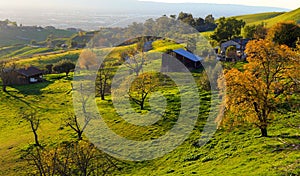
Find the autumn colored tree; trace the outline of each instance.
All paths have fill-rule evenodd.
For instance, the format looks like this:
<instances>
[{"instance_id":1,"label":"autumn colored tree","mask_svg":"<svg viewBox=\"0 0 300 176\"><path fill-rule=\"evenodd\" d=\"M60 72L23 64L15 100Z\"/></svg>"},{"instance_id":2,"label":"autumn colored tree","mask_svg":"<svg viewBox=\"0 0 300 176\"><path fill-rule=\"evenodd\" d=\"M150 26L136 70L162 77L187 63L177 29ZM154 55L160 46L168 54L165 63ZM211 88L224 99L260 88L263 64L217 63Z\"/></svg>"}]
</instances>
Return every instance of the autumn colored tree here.
<instances>
[{"instance_id":1,"label":"autumn colored tree","mask_svg":"<svg viewBox=\"0 0 300 176\"><path fill-rule=\"evenodd\" d=\"M95 175L111 175L114 170L119 169L117 165L117 160L109 156L96 148L96 146L87 141L81 141L76 142L65 142L61 144L56 147L49 147L45 148L37 147L32 147L25 151L23 158L27 160L28 164L33 167L29 174L31 175L52 176L56 175L67 176L78 175L82 176Z\"/></svg>"},{"instance_id":2,"label":"autumn colored tree","mask_svg":"<svg viewBox=\"0 0 300 176\"><path fill-rule=\"evenodd\" d=\"M281 102L286 100L292 92L296 89L299 84L300 66L300 56L296 52L284 45L278 45L271 41L267 40L256 40L254 41L250 41L246 50L248 57L247 59L249 63L244 66L244 70L243 72L233 68L225 73L224 77L226 81L226 85L218 85L222 88L225 88L226 96L225 104L226 108L225 117L222 121L222 125L236 125L247 122L252 123L261 130L261 136L265 137L268 136L267 129L273 118L272 114L276 109L276 105Z\"/></svg>"},{"instance_id":3,"label":"autumn colored tree","mask_svg":"<svg viewBox=\"0 0 300 176\"><path fill-rule=\"evenodd\" d=\"M82 69L83 68L85 67L88 71L90 67L97 66L96 63L97 65L97 57L95 53L91 50L85 50L81 53L79 61L79 65Z\"/></svg>"},{"instance_id":4,"label":"autumn colored tree","mask_svg":"<svg viewBox=\"0 0 300 176\"><path fill-rule=\"evenodd\" d=\"M159 82L159 78L156 76L150 73L144 73L140 75L136 77L136 78L133 82L128 93L129 96L132 101L139 105L141 110L144 110L144 106L146 99L150 93L154 91L156 88Z\"/></svg>"},{"instance_id":5,"label":"autumn colored tree","mask_svg":"<svg viewBox=\"0 0 300 176\"><path fill-rule=\"evenodd\" d=\"M296 48L296 43L298 39L299 37L300 39L300 27L296 22L292 21L288 21L286 22L282 22L277 24L270 29L267 36L268 39L273 41L279 44L284 44L290 47Z\"/></svg>"}]
</instances>

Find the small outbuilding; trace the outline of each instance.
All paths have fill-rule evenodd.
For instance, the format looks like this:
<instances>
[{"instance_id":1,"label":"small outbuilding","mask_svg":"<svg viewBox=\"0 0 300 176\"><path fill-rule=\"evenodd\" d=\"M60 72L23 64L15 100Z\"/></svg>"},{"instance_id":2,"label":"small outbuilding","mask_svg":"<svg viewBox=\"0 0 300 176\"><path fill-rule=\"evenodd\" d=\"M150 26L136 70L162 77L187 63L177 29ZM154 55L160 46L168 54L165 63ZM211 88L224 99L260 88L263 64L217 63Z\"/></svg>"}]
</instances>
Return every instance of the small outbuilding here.
<instances>
[{"instance_id":1,"label":"small outbuilding","mask_svg":"<svg viewBox=\"0 0 300 176\"><path fill-rule=\"evenodd\" d=\"M43 76L44 72L36 67L31 66L29 67L16 70L10 72L9 77L9 84L12 85L23 85L35 83L42 82L43 80Z\"/></svg>"},{"instance_id":2,"label":"small outbuilding","mask_svg":"<svg viewBox=\"0 0 300 176\"><path fill-rule=\"evenodd\" d=\"M164 72L182 71L183 69L181 65L177 62L174 61L174 59L176 59L181 62L184 66L190 70L193 70L198 69L203 67L201 63L201 61L204 59L186 50L182 49L178 49L176 50L171 50L167 52L162 55L162 66L161 70Z\"/></svg>"}]
</instances>

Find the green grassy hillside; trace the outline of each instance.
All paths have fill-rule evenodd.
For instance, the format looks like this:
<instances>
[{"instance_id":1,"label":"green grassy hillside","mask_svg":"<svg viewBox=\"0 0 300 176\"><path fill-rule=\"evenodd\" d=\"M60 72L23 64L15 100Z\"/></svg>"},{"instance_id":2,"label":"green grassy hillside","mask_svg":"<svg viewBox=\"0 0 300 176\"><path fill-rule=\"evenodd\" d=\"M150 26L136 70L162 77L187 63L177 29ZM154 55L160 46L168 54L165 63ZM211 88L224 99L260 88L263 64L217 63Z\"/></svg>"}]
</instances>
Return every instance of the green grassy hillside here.
<instances>
[{"instance_id":1,"label":"green grassy hillside","mask_svg":"<svg viewBox=\"0 0 300 176\"><path fill-rule=\"evenodd\" d=\"M0 175L27 175L24 171L26 167L26 162L21 162L20 158L22 149L28 146L32 142L33 138L29 124L20 117L22 113L27 110L36 109L38 112L38 116L42 118L41 125L39 132L42 142L53 143L73 137L67 133L67 130L59 130L62 123L61 119L64 115L64 113L72 110L72 98L70 93L71 87L70 81L66 79L56 79L60 75L50 75L45 78L49 81L43 83L26 86L22 86L10 87L8 93L0 92L0 122L1 126L0 131Z\"/></svg>"},{"instance_id":2,"label":"green grassy hillside","mask_svg":"<svg viewBox=\"0 0 300 176\"><path fill-rule=\"evenodd\" d=\"M199 94L201 103L198 120L192 132L187 140L173 151L162 157L151 161L135 162L123 161L118 164L120 171L116 171L113 175L171 175L175 176L182 175L266 175L300 175L300 154L299 150L300 142L300 110L292 112L282 109L282 113L277 113L268 130L270 137L262 138L258 129L248 124L230 129L219 129L208 143L201 147L197 146L210 109L210 103L211 97L210 93L204 90L199 90ZM41 119L41 125L38 131L41 143L53 146L60 143L76 139L75 133L65 125L64 119L73 111L72 86L72 74L68 77L64 77L64 74L45 75L45 83L8 87L7 93L0 90L0 175L14 176L19 175L27 175L30 168L22 158L22 150L28 148L29 144L33 144L33 135L27 122L20 117L24 111L33 109L37 110L37 114ZM172 81L164 80L164 87L160 87L159 91L165 96L169 103L166 110L166 115L158 123L147 128L131 125L119 117L114 108L111 97L107 95L105 102L96 97L96 102L103 118L110 128L119 134L130 139L147 140L160 136L173 127L177 119L180 109L180 93ZM75 62L81 50L75 50L58 53L47 53L16 60L19 65L33 65L43 68L47 64L53 64L64 58L70 59ZM170 41L158 40L153 43L153 50L158 51L165 51L169 48L178 48L184 46ZM7 48L12 56L21 53L34 54L33 48ZM112 59L119 59L121 52L136 45L117 47L108 57ZM272 15L261 15L256 15L256 19L270 19ZM193 73L196 82L200 82L202 78L200 73ZM132 105L136 112L140 112L137 106ZM299 94L296 94L297 99L299 103ZM156 61L149 64L158 64ZM242 66L239 62L236 67ZM209 31L203 35L209 35ZM247 20L251 21L250 15ZM274 13L277 17L281 16Z\"/></svg>"},{"instance_id":3,"label":"green grassy hillside","mask_svg":"<svg viewBox=\"0 0 300 176\"><path fill-rule=\"evenodd\" d=\"M241 19L245 21L247 24L248 25L259 24L263 22L264 23L266 23L267 27L271 27L272 26L279 22L283 21L287 21L291 20L296 21L299 25L300 23L300 8L297 9L289 12L273 12L267 13L253 14L238 16L234 16L238 19Z\"/></svg>"},{"instance_id":4,"label":"green grassy hillside","mask_svg":"<svg viewBox=\"0 0 300 176\"><path fill-rule=\"evenodd\" d=\"M244 175L281 175L300 174L300 169L298 164L300 161L300 154L297 147L300 143L299 117L300 113L293 113L277 114L274 123L269 127L270 138L259 138L260 132L256 128L246 127L229 131L220 129L206 145L199 147L195 145L200 138L206 116L209 111L209 101L210 93L203 91L200 92L201 102L201 107L198 121L192 133L188 139L174 151L162 157L151 161L137 162L126 162L119 165L122 170L114 173L118 175L173 175ZM33 137L28 123L20 118L20 113L27 109L36 108L38 111L38 116L42 118L41 125L39 133L42 143L54 144L67 140L75 139L75 135L69 128L63 127L63 119L68 112L72 111L71 80L67 78L60 78L64 75L47 75L47 82L39 84L12 87L8 89L8 93L0 92L0 125L1 123L0 134L0 175L26 175L26 162L20 159L22 149L26 148L29 144L33 142ZM147 128L142 128L143 133L136 133L141 129L131 126L129 126L117 117L109 96L106 101L96 100L103 118L116 133L120 133L124 136L130 136L130 138L149 139L153 137L153 133L157 134L164 133L164 129L169 129L176 119L172 119L176 113L178 94L171 87L167 87L163 92L172 103L170 115L164 122L162 126Z\"/></svg>"},{"instance_id":5,"label":"green grassy hillside","mask_svg":"<svg viewBox=\"0 0 300 176\"><path fill-rule=\"evenodd\" d=\"M284 12L268 12L266 13L253 14L237 16L234 17L238 19L239 20L243 20L247 23L257 23L258 21L262 21L270 19L278 16L284 14Z\"/></svg>"},{"instance_id":6,"label":"green grassy hillside","mask_svg":"<svg viewBox=\"0 0 300 176\"><path fill-rule=\"evenodd\" d=\"M300 8L297 9L290 12L285 13L276 17L269 19L265 21L269 27L270 26L273 25L279 22L292 20L293 21L298 22L296 23L300 24Z\"/></svg>"}]
</instances>

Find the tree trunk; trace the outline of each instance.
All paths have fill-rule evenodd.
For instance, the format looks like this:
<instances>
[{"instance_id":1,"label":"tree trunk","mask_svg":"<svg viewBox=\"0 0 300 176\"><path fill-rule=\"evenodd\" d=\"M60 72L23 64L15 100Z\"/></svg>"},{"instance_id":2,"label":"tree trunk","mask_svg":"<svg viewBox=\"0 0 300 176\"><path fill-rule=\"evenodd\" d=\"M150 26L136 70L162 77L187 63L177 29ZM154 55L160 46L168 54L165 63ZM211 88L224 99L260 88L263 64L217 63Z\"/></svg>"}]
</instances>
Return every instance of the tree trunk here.
<instances>
[{"instance_id":1,"label":"tree trunk","mask_svg":"<svg viewBox=\"0 0 300 176\"><path fill-rule=\"evenodd\" d=\"M82 139L82 137L83 131L78 131L78 141L81 141Z\"/></svg>"},{"instance_id":2,"label":"tree trunk","mask_svg":"<svg viewBox=\"0 0 300 176\"><path fill-rule=\"evenodd\" d=\"M141 102L140 106L141 110L144 110L144 102Z\"/></svg>"},{"instance_id":3,"label":"tree trunk","mask_svg":"<svg viewBox=\"0 0 300 176\"><path fill-rule=\"evenodd\" d=\"M101 95L101 100L105 100L105 96L102 92Z\"/></svg>"},{"instance_id":4,"label":"tree trunk","mask_svg":"<svg viewBox=\"0 0 300 176\"><path fill-rule=\"evenodd\" d=\"M267 128L266 127L262 127L261 129L260 127L261 132L261 136L264 137L268 137L267 130Z\"/></svg>"},{"instance_id":5,"label":"tree trunk","mask_svg":"<svg viewBox=\"0 0 300 176\"><path fill-rule=\"evenodd\" d=\"M38 139L38 135L36 131L32 131L34 132L35 144L35 146L41 146Z\"/></svg>"},{"instance_id":6,"label":"tree trunk","mask_svg":"<svg viewBox=\"0 0 300 176\"><path fill-rule=\"evenodd\" d=\"M2 87L3 92L7 92L6 87L8 86L4 85Z\"/></svg>"}]
</instances>

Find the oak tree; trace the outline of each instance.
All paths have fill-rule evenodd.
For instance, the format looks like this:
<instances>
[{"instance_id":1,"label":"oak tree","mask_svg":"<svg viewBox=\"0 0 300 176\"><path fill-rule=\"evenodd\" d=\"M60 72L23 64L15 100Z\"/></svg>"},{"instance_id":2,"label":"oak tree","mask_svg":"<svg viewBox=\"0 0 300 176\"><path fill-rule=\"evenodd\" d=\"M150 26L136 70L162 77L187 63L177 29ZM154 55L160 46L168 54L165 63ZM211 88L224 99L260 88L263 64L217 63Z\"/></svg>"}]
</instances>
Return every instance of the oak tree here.
<instances>
[{"instance_id":1,"label":"oak tree","mask_svg":"<svg viewBox=\"0 0 300 176\"><path fill-rule=\"evenodd\" d=\"M74 69L75 69L75 65L72 61L68 60L62 60L57 63L53 65L53 70L59 73L66 73L66 76L68 76L69 72Z\"/></svg>"},{"instance_id":2,"label":"oak tree","mask_svg":"<svg viewBox=\"0 0 300 176\"><path fill-rule=\"evenodd\" d=\"M218 25L215 31L211 36L211 38L219 42L223 40L230 40L241 35L241 30L245 25L246 24L243 20L239 20L233 17L229 18L221 17L219 20Z\"/></svg>"},{"instance_id":3,"label":"oak tree","mask_svg":"<svg viewBox=\"0 0 300 176\"><path fill-rule=\"evenodd\" d=\"M149 94L155 90L158 85L159 81L158 77L150 73L144 73L140 75L136 77L136 78L133 82L128 93L129 96L132 101L139 105L141 110L145 110L144 109L145 102Z\"/></svg>"},{"instance_id":4,"label":"oak tree","mask_svg":"<svg viewBox=\"0 0 300 176\"><path fill-rule=\"evenodd\" d=\"M261 130L261 135L264 137L268 136L267 129L273 118L273 112L276 111L276 105L281 102L286 100L299 84L300 66L300 56L296 52L284 45L278 45L268 40L258 40L254 41L250 41L247 46L246 52L248 56L247 60L249 63L244 66L244 71L240 71L236 69L229 70L224 76L227 84L218 86L225 89L226 95L225 105L226 109L225 116L222 121L222 125L238 125L247 122L252 123Z\"/></svg>"}]
</instances>

